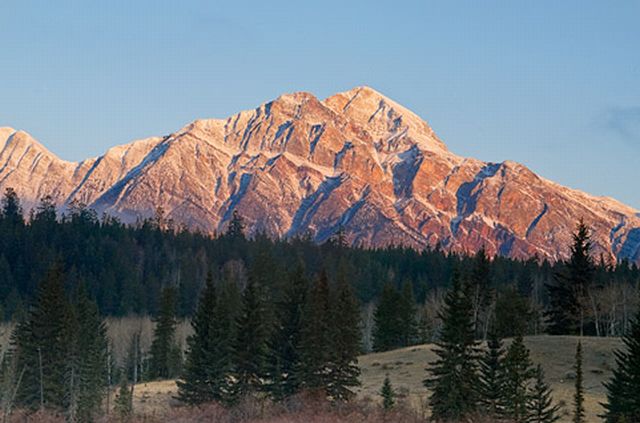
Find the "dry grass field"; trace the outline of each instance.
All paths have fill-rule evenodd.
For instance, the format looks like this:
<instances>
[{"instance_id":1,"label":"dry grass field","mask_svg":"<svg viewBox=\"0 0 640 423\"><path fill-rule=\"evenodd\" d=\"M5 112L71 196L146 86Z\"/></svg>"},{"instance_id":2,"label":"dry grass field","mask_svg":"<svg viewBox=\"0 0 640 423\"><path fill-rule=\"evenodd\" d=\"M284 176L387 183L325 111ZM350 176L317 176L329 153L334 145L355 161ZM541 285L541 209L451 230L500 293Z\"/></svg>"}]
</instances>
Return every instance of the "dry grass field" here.
<instances>
[{"instance_id":1,"label":"dry grass field","mask_svg":"<svg viewBox=\"0 0 640 423\"><path fill-rule=\"evenodd\" d=\"M384 377L388 374L395 388L412 406L423 411L429 393L421 384L426 375L425 369L435 358L432 345L423 345L381 353L368 354L359 358L362 371L362 387L357 391L360 397L378 400L378 392L381 388ZM572 401L574 379L572 373L577 337L569 337L535 336L524 339L531 352L533 362L542 364L548 381L554 390L554 399L563 406L563 421L569 421ZM620 347L621 343L619 339L582 337L584 352L584 364L587 418L589 422L599 421L597 415L602 412L600 402L604 400L605 391L602 382L608 379L613 365L613 350ZM137 414L150 417L160 416L179 403L172 398L176 393L176 384L172 381L161 381L136 385L134 407Z\"/></svg>"}]
</instances>

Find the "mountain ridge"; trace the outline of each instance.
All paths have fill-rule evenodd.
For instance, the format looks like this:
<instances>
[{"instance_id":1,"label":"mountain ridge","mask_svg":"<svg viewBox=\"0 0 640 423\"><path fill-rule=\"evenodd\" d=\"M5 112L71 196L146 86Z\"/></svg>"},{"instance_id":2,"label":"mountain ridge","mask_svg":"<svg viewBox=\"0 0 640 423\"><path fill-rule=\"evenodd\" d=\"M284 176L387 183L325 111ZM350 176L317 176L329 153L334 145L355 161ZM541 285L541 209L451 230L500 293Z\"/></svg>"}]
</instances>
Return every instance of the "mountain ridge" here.
<instances>
[{"instance_id":1,"label":"mountain ridge","mask_svg":"<svg viewBox=\"0 0 640 423\"><path fill-rule=\"evenodd\" d=\"M511 161L492 163L454 155L426 122L411 111L369 87L358 87L320 100L307 91L285 94L253 109L242 111L224 119L198 119L167 136L146 138L110 148L103 155L78 162L64 162L25 132L0 127L0 188L14 187L29 209L44 195L50 195L62 207L79 200L100 212L112 214L128 222L151 215L161 206L174 221L190 228L210 232L223 230L234 209L244 215L251 232L263 231L274 236L290 237L308 233L321 242L343 227L350 243L370 247L400 244L418 248L433 247L472 252L484 246L491 253L523 258L535 255L553 260L566 257L576 219L582 217L594 229L595 253L614 259L628 259L640 264L640 212L609 197L598 197L565 187L535 174L525 166Z\"/></svg>"}]
</instances>

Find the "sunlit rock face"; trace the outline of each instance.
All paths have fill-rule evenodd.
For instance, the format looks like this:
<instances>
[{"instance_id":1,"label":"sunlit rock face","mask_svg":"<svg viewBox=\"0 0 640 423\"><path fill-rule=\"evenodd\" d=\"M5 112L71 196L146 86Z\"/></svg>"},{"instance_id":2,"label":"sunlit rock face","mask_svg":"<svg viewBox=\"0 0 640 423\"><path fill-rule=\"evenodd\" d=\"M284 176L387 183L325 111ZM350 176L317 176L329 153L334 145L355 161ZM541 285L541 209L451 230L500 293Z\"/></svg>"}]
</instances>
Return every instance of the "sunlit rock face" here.
<instances>
[{"instance_id":1,"label":"sunlit rock face","mask_svg":"<svg viewBox=\"0 0 640 423\"><path fill-rule=\"evenodd\" d=\"M489 163L454 155L420 117L369 87L361 87L320 100L309 93L293 93L225 119L197 120L171 135L140 140L110 149L103 156L78 163L66 162L56 157L25 132L0 127L0 188L13 187L23 200L26 214L44 195L51 195L63 211L74 199L129 223L153 215L159 206L176 224L207 232L223 231L235 209L245 218L250 233L263 232L282 238L308 234L321 243L342 227L351 244L369 247L403 245L419 248L439 246L443 249L471 253L483 247L491 253L520 258L536 255L552 260L567 257L572 233L579 217L593 228L595 253L610 259L628 259L640 264L640 219L638 211L609 198L597 197L563 187L539 176L515 162Z\"/></svg>"}]
</instances>

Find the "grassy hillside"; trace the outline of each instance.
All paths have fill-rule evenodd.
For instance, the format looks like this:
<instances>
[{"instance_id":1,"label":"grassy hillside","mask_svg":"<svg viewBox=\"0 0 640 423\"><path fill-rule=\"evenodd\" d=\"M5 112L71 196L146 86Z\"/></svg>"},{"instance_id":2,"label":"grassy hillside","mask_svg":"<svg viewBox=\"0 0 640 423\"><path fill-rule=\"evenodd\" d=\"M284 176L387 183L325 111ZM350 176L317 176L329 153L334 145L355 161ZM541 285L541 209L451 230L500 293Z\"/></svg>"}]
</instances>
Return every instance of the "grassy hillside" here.
<instances>
[{"instance_id":1,"label":"grassy hillside","mask_svg":"<svg viewBox=\"0 0 640 423\"><path fill-rule=\"evenodd\" d=\"M395 387L404 394L415 407L422 407L428 395L427 390L421 386L426 374L425 368L436 358L431 344L380 353L368 354L360 358L363 385L359 393L362 396L376 396L383 382L384 377L387 373ZM547 379L554 391L555 400L564 405L565 421L569 420L575 381L572 374L577 337L553 336L526 337L525 342L531 352L532 360L543 365ZM602 382L609 379L614 362L612 351L622 345L618 338L598 338L586 337L582 339L584 352L584 369L586 406L588 421L600 421L596 416L602 412L602 407L598 404L604 400L605 391Z\"/></svg>"},{"instance_id":2,"label":"grassy hillside","mask_svg":"<svg viewBox=\"0 0 640 423\"><path fill-rule=\"evenodd\" d=\"M378 392L382 385L384 377L388 374L394 386L414 407L423 410L429 393L421 384L426 375L425 369L435 358L432 345L423 345L381 353L368 354L360 357L360 363L362 371L362 387L357 391L360 397L378 400ZM555 400L564 405L564 416L562 421L570 421L574 379L572 373L577 337L536 336L526 338L525 342L531 353L533 361L543 365L548 381L553 387ZM605 391L602 382L609 378L614 361L612 351L622 345L619 339L583 337L586 404L588 421L600 421L596 416L603 411L599 403L604 400ZM172 381L162 381L137 385L134 408L137 413L153 416L161 415L178 402L172 398L176 393L176 384Z\"/></svg>"}]
</instances>

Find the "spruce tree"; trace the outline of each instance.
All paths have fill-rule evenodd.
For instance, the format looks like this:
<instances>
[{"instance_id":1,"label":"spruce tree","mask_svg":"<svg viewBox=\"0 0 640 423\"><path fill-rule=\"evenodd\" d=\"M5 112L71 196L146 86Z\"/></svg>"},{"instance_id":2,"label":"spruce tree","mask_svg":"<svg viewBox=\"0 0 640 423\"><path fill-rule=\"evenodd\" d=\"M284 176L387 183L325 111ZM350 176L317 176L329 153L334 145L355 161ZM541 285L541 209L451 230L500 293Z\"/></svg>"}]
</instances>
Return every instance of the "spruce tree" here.
<instances>
[{"instance_id":1,"label":"spruce tree","mask_svg":"<svg viewBox=\"0 0 640 423\"><path fill-rule=\"evenodd\" d=\"M154 331L153 340L150 348L149 375L150 379L168 379L177 376L179 370L178 359L176 352L177 348L175 340L175 332L177 323L175 314L176 312L176 292L174 287L167 287L162 290L158 316L154 319L156 324Z\"/></svg>"},{"instance_id":2,"label":"spruce tree","mask_svg":"<svg viewBox=\"0 0 640 423\"><path fill-rule=\"evenodd\" d=\"M77 320L77 333L75 337L75 356L73 361L74 371L74 384L67 388L77 388L77 394L72 395L76 398L77 420L85 422L94 421L96 415L100 412L100 408L107 389L107 351L108 343L105 323L101 318L96 304L89 297L82 285L79 290L75 304L75 316Z\"/></svg>"},{"instance_id":3,"label":"spruce tree","mask_svg":"<svg viewBox=\"0 0 640 423\"><path fill-rule=\"evenodd\" d=\"M265 388L264 381L267 375L267 362L269 355L269 339L270 335L269 316L265 290L254 277L250 277L249 281L243 293L241 313L237 325L238 330L234 353L234 376L237 382L236 389L236 394L241 398L247 395L261 391Z\"/></svg>"},{"instance_id":4,"label":"spruce tree","mask_svg":"<svg viewBox=\"0 0 640 423\"><path fill-rule=\"evenodd\" d=\"M607 423L630 422L640 422L640 416L640 374L640 312L638 312L628 331L623 338L624 349L615 352L616 367L613 372L612 379L605 384L607 391L607 401L604 405L605 411L604 417Z\"/></svg>"},{"instance_id":5,"label":"spruce tree","mask_svg":"<svg viewBox=\"0 0 640 423\"><path fill-rule=\"evenodd\" d=\"M332 324L331 329L331 346L329 360L331 382L328 388L328 394L333 401L347 401L353 398L355 394L352 389L360 385L359 379L360 371L358 364L358 356L362 350L361 348L360 311L358 302L354 295L351 287L345 277L343 269L339 274L331 309Z\"/></svg>"},{"instance_id":6,"label":"spruce tree","mask_svg":"<svg viewBox=\"0 0 640 423\"><path fill-rule=\"evenodd\" d=\"M217 348L217 340L213 329L215 322L215 313L217 305L217 294L212 274L208 273L205 286L201 294L198 306L191 323L194 332L187 340L187 347L185 363L181 379L177 381L179 400L189 404L199 404L216 400L215 390L211 386L217 374L217 369L213 367Z\"/></svg>"},{"instance_id":7,"label":"spruce tree","mask_svg":"<svg viewBox=\"0 0 640 423\"><path fill-rule=\"evenodd\" d=\"M582 370L583 358L582 345L579 341L576 348L575 363L575 371L576 375L575 380L574 406L573 423L585 423L584 393L583 380L583 368Z\"/></svg>"},{"instance_id":8,"label":"spruce tree","mask_svg":"<svg viewBox=\"0 0 640 423\"><path fill-rule=\"evenodd\" d=\"M487 327L487 313L491 300L490 262L483 247L476 253L468 280L466 282L466 290L471 302L473 313L473 321L475 333L477 338L483 338Z\"/></svg>"},{"instance_id":9,"label":"spruce tree","mask_svg":"<svg viewBox=\"0 0 640 423\"><path fill-rule=\"evenodd\" d=\"M502 391L503 387L502 383L504 351L502 341L497 335L495 331L490 331L487 345L487 349L480 362L479 387L479 397L481 406L484 413L489 417L495 419L501 416L503 406L502 401L503 395Z\"/></svg>"},{"instance_id":10,"label":"spruce tree","mask_svg":"<svg viewBox=\"0 0 640 423\"><path fill-rule=\"evenodd\" d=\"M588 228L581 218L573 238L573 244L571 248L571 256L569 261L565 263L562 269L554 274L554 283L547 285L550 301L550 305L547 315L549 326L548 330L550 334L558 335L575 334L582 334L584 330L585 310L584 298L589 287L593 280L595 272L593 260L590 254L592 245Z\"/></svg>"},{"instance_id":11,"label":"spruce tree","mask_svg":"<svg viewBox=\"0 0 640 423\"><path fill-rule=\"evenodd\" d=\"M307 294L308 284L304 274L304 269L301 263L288 275L282 299L277 305L276 327L273 332L273 336L270 342L269 373L270 378L269 393L276 400L281 400L299 392L302 382L301 346L303 326L303 317Z\"/></svg>"},{"instance_id":12,"label":"spruce tree","mask_svg":"<svg viewBox=\"0 0 640 423\"><path fill-rule=\"evenodd\" d=\"M504 361L504 372L502 389L503 415L508 419L516 423L526 423L528 416L529 388L530 382L534 375L534 370L529 355L529 351L524 344L522 336L518 335L512 342L507 351Z\"/></svg>"},{"instance_id":13,"label":"spruce tree","mask_svg":"<svg viewBox=\"0 0 640 423\"><path fill-rule=\"evenodd\" d=\"M400 317L399 315L402 330L401 334L401 345L404 346L414 345L418 338L417 323L417 309L413 291L413 284L407 279L403 284L401 296L401 303L399 311Z\"/></svg>"},{"instance_id":14,"label":"spruce tree","mask_svg":"<svg viewBox=\"0 0 640 423\"><path fill-rule=\"evenodd\" d=\"M64 276L61 265L57 263L50 268L40 285L36 300L25 321L19 323L13 335L13 352L18 358L18 368L25 370L18 394L18 403L29 408L49 407L63 410L66 404L67 392L66 386L70 354L73 343L71 306L66 297L64 287Z\"/></svg>"},{"instance_id":15,"label":"spruce tree","mask_svg":"<svg viewBox=\"0 0 640 423\"><path fill-rule=\"evenodd\" d=\"M381 398L382 396L382 402L383 408L386 412L390 410L395 406L396 400L396 393L393 388L390 380L388 375L386 375L380 393Z\"/></svg>"},{"instance_id":16,"label":"spruce tree","mask_svg":"<svg viewBox=\"0 0 640 423\"><path fill-rule=\"evenodd\" d=\"M394 286L388 281L384 286L382 291L375 311L374 318L373 346L374 350L379 352L397 348L403 345L403 339L406 328L402 310L403 302L403 298Z\"/></svg>"},{"instance_id":17,"label":"spruce tree","mask_svg":"<svg viewBox=\"0 0 640 423\"><path fill-rule=\"evenodd\" d=\"M478 349L474 334L474 327L472 305L462 286L459 273L456 268L452 277L452 288L444 300L444 307L440 315L443 322L442 331L435 352L438 357L428 370L431 376L424 381L425 386L431 389L431 395L429 401L432 412L432 418L436 421L454 421L463 420L477 411L478 401L477 391L478 381L477 367Z\"/></svg>"},{"instance_id":18,"label":"spruce tree","mask_svg":"<svg viewBox=\"0 0 640 423\"><path fill-rule=\"evenodd\" d=\"M119 385L118 391L114 403L114 412L120 422L126 422L130 420L133 414L133 393L130 386L127 382L126 377L123 376Z\"/></svg>"},{"instance_id":19,"label":"spruce tree","mask_svg":"<svg viewBox=\"0 0 640 423\"><path fill-rule=\"evenodd\" d=\"M545 381L544 372L540 364L535 368L535 382L531 390L531 391L528 403L528 423L552 423L557 421L560 417L558 414L560 410L559 406L553 404L552 396L552 392L548 385Z\"/></svg>"},{"instance_id":20,"label":"spruce tree","mask_svg":"<svg viewBox=\"0 0 640 423\"><path fill-rule=\"evenodd\" d=\"M328 363L331 356L332 334L331 326L332 322L331 316L329 282L326 274L323 270L316 278L307 298L303 320L303 326L301 344L302 387L307 390L325 392L331 382Z\"/></svg>"}]
</instances>

